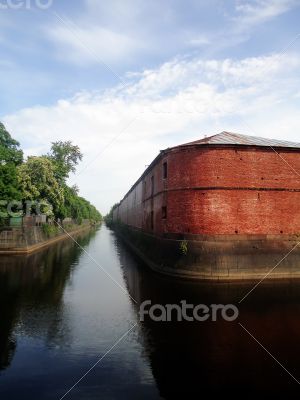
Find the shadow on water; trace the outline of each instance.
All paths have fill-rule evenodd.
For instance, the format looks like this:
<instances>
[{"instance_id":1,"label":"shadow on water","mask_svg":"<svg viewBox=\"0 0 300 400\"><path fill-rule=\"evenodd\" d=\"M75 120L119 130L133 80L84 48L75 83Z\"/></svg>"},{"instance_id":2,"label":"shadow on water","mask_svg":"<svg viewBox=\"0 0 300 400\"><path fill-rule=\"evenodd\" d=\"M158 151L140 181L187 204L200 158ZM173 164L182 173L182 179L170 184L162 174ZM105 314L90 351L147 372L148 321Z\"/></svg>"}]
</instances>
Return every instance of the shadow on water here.
<instances>
[{"instance_id":1,"label":"shadow on water","mask_svg":"<svg viewBox=\"0 0 300 400\"><path fill-rule=\"evenodd\" d=\"M59 314L62 299L65 287L71 276L73 269L76 265L82 251L73 241L67 240L58 243L44 250L28 256L0 256L0 314L1 318L0 341L0 371L9 367L12 361L17 345L17 341L14 334L16 326L34 330L34 324L27 324L24 320L24 310L29 310L33 308L41 310L41 315L48 315L52 312ZM77 239L82 246L85 246L95 234L95 230L78 236ZM49 341L58 332L58 326L55 324L46 327ZM54 321L62 322L59 316ZM42 317L37 323L42 324Z\"/></svg>"},{"instance_id":2,"label":"shadow on water","mask_svg":"<svg viewBox=\"0 0 300 400\"><path fill-rule=\"evenodd\" d=\"M228 284L222 283L200 283L169 278L151 271L137 260L133 262L134 256L130 253L123 243L117 240L116 244L124 277L129 293L138 303L132 302L138 315L140 302L151 299L152 304L180 304L181 299L190 304L235 304L239 309L239 318L231 323L218 318L216 322L209 320L205 322L156 322L146 317L145 321L140 323L140 332L139 337L144 349L144 354L150 364L161 398L170 399L179 397L192 398L209 394L227 394L232 397L253 398L260 398L264 396L292 395L300 390L299 384L294 378L300 380L300 348L299 344L300 324L299 314L300 308L300 283L296 281L272 282L262 283L240 303L239 302L256 282ZM277 363L280 362L289 372ZM250 332L247 333L240 324ZM257 343L250 333L257 339Z\"/></svg>"},{"instance_id":3,"label":"shadow on water","mask_svg":"<svg viewBox=\"0 0 300 400\"><path fill-rule=\"evenodd\" d=\"M59 399L99 358L105 354L138 318L139 306L144 300L151 300L152 304L180 304L181 299L190 304L234 304L238 306L239 318L231 323L219 317L215 323L209 320L203 322L156 322L146 318L107 355L103 360L70 394L69 399L156 399L193 398L218 395L228 395L232 398L290 397L299 390L298 383L242 328L242 324L296 379L300 380L300 348L298 344L300 329L300 285L297 281L273 282L261 284L239 303L255 283L235 284L216 284L193 282L169 278L151 271L139 261L113 233L103 226L99 231L86 234L79 239L81 245L120 283L137 302L131 301L128 294L112 281L71 241L65 241L28 257L0 257L0 397L13 399L26 398L42 400ZM293 257L290 262L298 262Z\"/></svg>"}]
</instances>

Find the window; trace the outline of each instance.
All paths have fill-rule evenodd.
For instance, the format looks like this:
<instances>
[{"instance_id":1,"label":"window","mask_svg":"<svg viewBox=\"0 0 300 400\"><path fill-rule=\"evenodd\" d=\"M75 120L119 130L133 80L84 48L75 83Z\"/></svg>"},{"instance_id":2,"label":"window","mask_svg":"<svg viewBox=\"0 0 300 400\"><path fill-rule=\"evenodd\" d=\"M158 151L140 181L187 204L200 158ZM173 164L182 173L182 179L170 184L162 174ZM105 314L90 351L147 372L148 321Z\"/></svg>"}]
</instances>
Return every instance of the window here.
<instances>
[{"instance_id":1,"label":"window","mask_svg":"<svg viewBox=\"0 0 300 400\"><path fill-rule=\"evenodd\" d=\"M154 228L154 213L155 212L151 211L151 230L155 229Z\"/></svg>"},{"instance_id":2,"label":"window","mask_svg":"<svg viewBox=\"0 0 300 400\"><path fill-rule=\"evenodd\" d=\"M167 179L168 171L168 169L167 162L164 162L163 165L163 179Z\"/></svg>"},{"instance_id":3,"label":"window","mask_svg":"<svg viewBox=\"0 0 300 400\"><path fill-rule=\"evenodd\" d=\"M154 176L151 176L151 195L155 194L154 193Z\"/></svg>"},{"instance_id":4,"label":"window","mask_svg":"<svg viewBox=\"0 0 300 400\"><path fill-rule=\"evenodd\" d=\"M162 208L162 219L167 219L167 208L168 207L164 206Z\"/></svg>"}]
</instances>

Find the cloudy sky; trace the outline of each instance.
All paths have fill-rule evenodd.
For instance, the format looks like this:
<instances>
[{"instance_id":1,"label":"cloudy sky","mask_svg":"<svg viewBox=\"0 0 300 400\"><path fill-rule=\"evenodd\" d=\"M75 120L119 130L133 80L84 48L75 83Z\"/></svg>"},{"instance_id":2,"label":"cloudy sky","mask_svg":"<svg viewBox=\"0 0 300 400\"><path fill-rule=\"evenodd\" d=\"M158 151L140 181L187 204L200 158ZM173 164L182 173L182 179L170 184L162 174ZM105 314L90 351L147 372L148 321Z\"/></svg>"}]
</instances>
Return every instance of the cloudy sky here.
<instances>
[{"instance_id":1,"label":"cloudy sky","mask_svg":"<svg viewBox=\"0 0 300 400\"><path fill-rule=\"evenodd\" d=\"M123 196L161 149L227 130L251 135L299 141L300 115L299 111L300 99L300 0L254 0L250 1L218 0L51 0L0 0L0 119L21 145L27 155L38 155L46 152L54 140L71 140L80 146L85 158L70 182L79 185L81 194L93 202L103 214Z\"/></svg>"}]
</instances>

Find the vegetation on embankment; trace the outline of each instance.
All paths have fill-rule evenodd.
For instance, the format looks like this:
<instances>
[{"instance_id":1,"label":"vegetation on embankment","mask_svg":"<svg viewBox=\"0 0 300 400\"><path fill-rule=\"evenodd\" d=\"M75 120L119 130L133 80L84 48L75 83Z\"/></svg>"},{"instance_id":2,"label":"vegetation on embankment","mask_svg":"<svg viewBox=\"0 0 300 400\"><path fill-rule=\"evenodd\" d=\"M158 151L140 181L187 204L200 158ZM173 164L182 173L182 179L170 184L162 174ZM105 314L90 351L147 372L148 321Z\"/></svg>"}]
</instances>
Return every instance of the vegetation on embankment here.
<instances>
[{"instance_id":1,"label":"vegetation on embankment","mask_svg":"<svg viewBox=\"0 0 300 400\"><path fill-rule=\"evenodd\" d=\"M78 195L78 189L75 185L71 187L67 185L67 180L70 174L75 172L77 164L82 160L82 154L78 146L74 145L69 141L61 142L63 141L53 142L49 153L41 156L31 156L24 160L23 153L18 142L12 138L2 123L0 121L0 186L1 214L0 221L4 219L3 215L7 212L7 203L14 201L21 202L24 213L29 201L33 202L30 210L33 214L37 212L35 203L42 204L42 213L53 219L58 219L71 218L80 224L83 220L87 219L91 221L100 222L102 217L98 210L87 200ZM54 229L51 227L45 229Z\"/></svg>"},{"instance_id":2,"label":"vegetation on embankment","mask_svg":"<svg viewBox=\"0 0 300 400\"><path fill-rule=\"evenodd\" d=\"M42 226L42 230L44 234L47 238L51 238L59 234L60 232L60 228L57 226L45 224Z\"/></svg>"},{"instance_id":3,"label":"vegetation on embankment","mask_svg":"<svg viewBox=\"0 0 300 400\"><path fill-rule=\"evenodd\" d=\"M119 203L117 203L113 205L110 210L108 214L106 216L105 214L104 220L107 226L112 226L113 222L113 213L115 208L118 207Z\"/></svg>"},{"instance_id":4,"label":"vegetation on embankment","mask_svg":"<svg viewBox=\"0 0 300 400\"><path fill-rule=\"evenodd\" d=\"M22 255L29 254L63 240L69 240L80 234L94 230L99 225L96 223L85 223L80 225L72 224L62 227L47 224L40 226L27 227L24 229L13 229L8 236L6 231L0 232L0 255Z\"/></svg>"},{"instance_id":5,"label":"vegetation on embankment","mask_svg":"<svg viewBox=\"0 0 300 400\"><path fill-rule=\"evenodd\" d=\"M43 224L41 227L42 232L46 239L50 239L60 235L63 234L69 233L82 229L87 229L89 228L98 226L98 224L90 224L92 223L86 224L79 224L71 223L63 226L50 224Z\"/></svg>"}]
</instances>

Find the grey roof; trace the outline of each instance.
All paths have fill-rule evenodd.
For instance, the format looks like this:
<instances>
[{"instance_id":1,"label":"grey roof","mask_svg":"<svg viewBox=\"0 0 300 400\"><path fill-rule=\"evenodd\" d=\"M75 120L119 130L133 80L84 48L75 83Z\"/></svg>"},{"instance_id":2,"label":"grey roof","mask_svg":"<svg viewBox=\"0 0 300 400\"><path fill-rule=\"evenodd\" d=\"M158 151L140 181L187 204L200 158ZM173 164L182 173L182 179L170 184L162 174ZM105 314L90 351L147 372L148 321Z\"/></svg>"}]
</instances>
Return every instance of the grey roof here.
<instances>
[{"instance_id":1,"label":"grey roof","mask_svg":"<svg viewBox=\"0 0 300 400\"><path fill-rule=\"evenodd\" d=\"M208 144L217 145L236 145L259 146L275 147L288 148L300 148L300 143L297 143L279 140L264 138L253 136L244 135L223 131L221 133L195 141L184 144L180 146L199 145L210 145ZM175 147L180 147L179 145Z\"/></svg>"}]
</instances>

